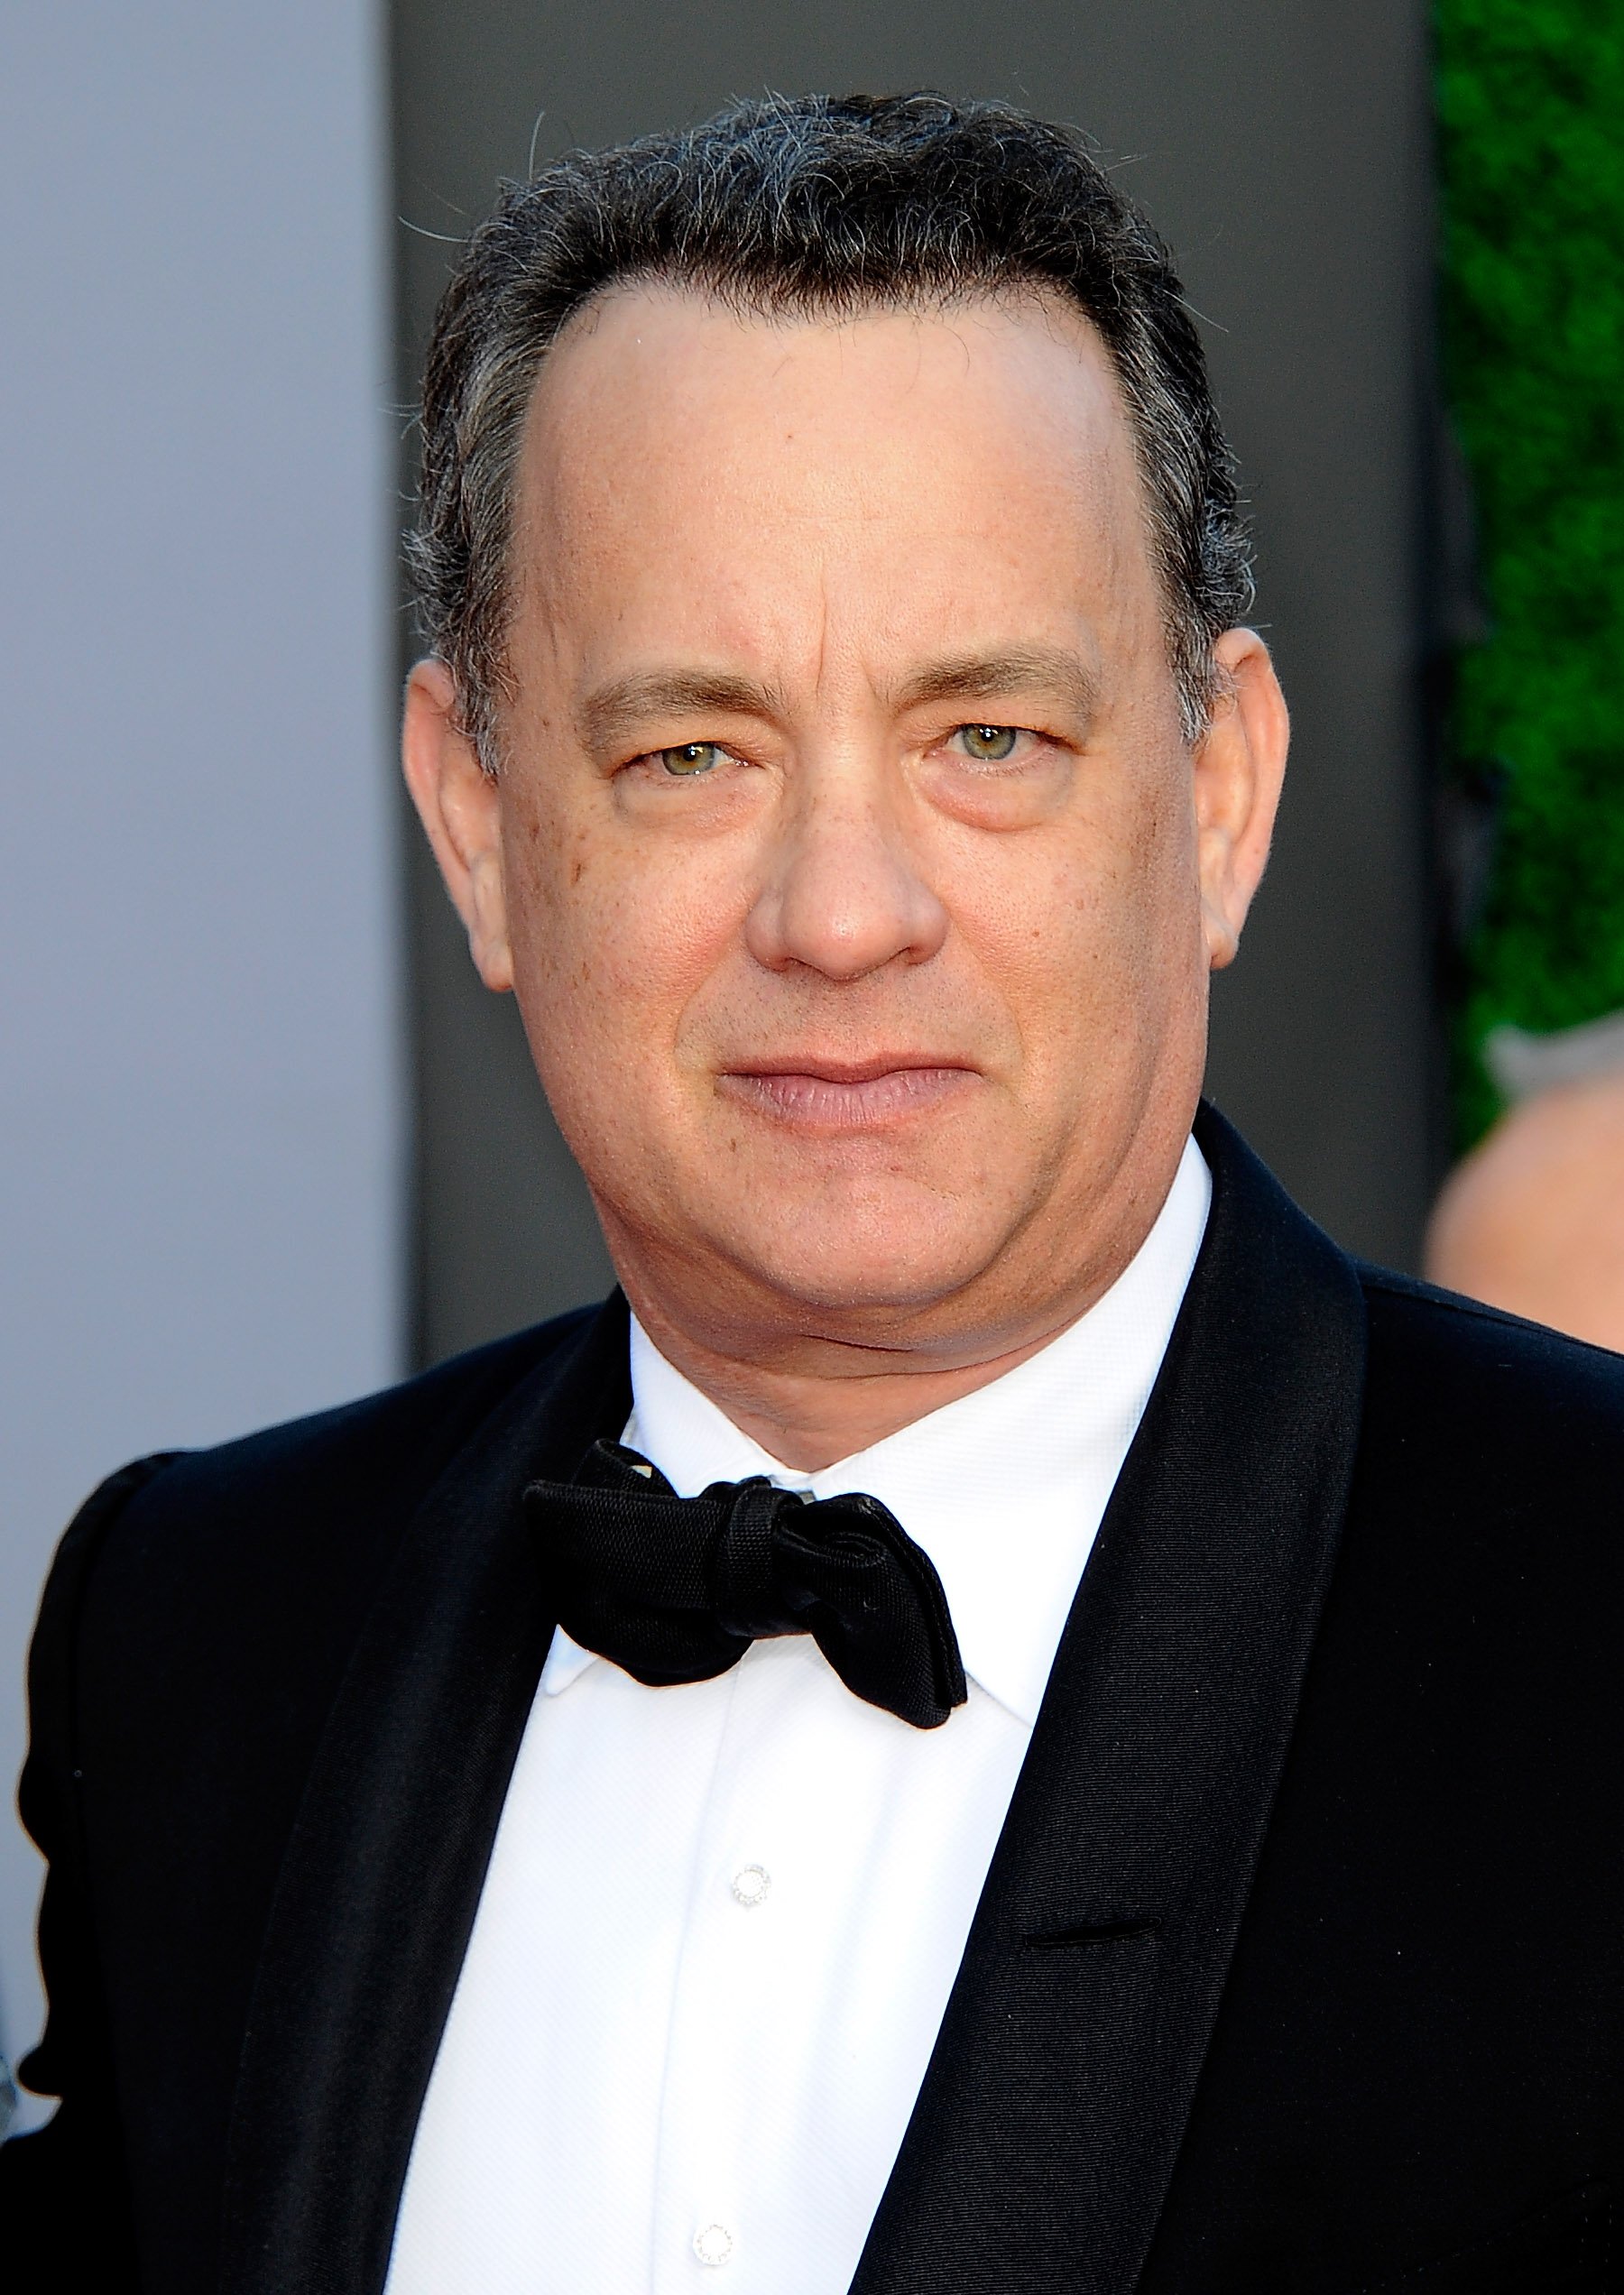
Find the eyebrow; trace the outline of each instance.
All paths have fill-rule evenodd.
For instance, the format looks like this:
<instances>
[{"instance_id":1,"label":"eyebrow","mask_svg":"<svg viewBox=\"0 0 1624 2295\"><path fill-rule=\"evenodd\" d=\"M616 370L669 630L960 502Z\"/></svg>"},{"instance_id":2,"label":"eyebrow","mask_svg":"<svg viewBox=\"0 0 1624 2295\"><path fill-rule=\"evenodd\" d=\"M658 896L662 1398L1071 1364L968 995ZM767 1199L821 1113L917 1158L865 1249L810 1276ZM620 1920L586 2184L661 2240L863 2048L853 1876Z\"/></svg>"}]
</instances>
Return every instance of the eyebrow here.
<instances>
[{"instance_id":1,"label":"eyebrow","mask_svg":"<svg viewBox=\"0 0 1624 2295\"><path fill-rule=\"evenodd\" d=\"M577 729L587 753L608 754L661 718L720 714L770 718L782 714L782 696L765 684L729 672L673 669L635 672L607 681L585 698L577 709ZM1033 645L950 657L920 669L903 681L891 696L894 707L911 708L954 700L990 700L1040 691L1057 694L1081 716L1091 715L1098 702L1097 686L1079 660L1063 648Z\"/></svg>"},{"instance_id":2,"label":"eyebrow","mask_svg":"<svg viewBox=\"0 0 1624 2295\"><path fill-rule=\"evenodd\" d=\"M1081 716L1091 714L1099 702L1097 684L1075 656L1060 647L1039 646L1004 649L949 658L927 667L905 681L893 696L896 706L915 707L945 701L992 699L1044 691L1060 696Z\"/></svg>"},{"instance_id":3,"label":"eyebrow","mask_svg":"<svg viewBox=\"0 0 1624 2295\"><path fill-rule=\"evenodd\" d=\"M760 717L778 715L781 703L771 688L743 677L723 672L670 670L634 673L610 680L585 698L577 710L577 727L584 745L590 754L610 751L660 717L723 714Z\"/></svg>"}]
</instances>

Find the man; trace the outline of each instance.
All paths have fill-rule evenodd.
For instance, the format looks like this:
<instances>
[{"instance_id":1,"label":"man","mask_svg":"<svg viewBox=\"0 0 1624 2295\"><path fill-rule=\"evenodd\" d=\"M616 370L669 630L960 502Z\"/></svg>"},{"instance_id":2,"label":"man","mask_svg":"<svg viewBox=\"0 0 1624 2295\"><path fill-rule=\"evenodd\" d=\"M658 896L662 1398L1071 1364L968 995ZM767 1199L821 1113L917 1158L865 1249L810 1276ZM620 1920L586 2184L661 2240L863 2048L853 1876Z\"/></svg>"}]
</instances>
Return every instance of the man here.
<instances>
[{"instance_id":1,"label":"man","mask_svg":"<svg viewBox=\"0 0 1624 2295\"><path fill-rule=\"evenodd\" d=\"M51 2128L5 2153L5 2202L69 2282L194 2291L668 2289L915 2291L1605 2288L1619 2140L1621 1375L1615 1360L1344 1260L1199 1100L1209 969L1230 961L1264 864L1287 741L1285 709L1247 597L1231 468L1166 253L1073 137L1008 112L915 98L743 106L697 132L568 161L506 193L448 291L429 362L418 571L432 645L406 696L405 771L486 982L518 994L543 1082L595 1195L622 1292L333 1416L115 1477L69 1533L36 1636L27 1815L51 1863L42 1931L51 2022L25 2077L64 2100Z\"/></svg>"}]
</instances>

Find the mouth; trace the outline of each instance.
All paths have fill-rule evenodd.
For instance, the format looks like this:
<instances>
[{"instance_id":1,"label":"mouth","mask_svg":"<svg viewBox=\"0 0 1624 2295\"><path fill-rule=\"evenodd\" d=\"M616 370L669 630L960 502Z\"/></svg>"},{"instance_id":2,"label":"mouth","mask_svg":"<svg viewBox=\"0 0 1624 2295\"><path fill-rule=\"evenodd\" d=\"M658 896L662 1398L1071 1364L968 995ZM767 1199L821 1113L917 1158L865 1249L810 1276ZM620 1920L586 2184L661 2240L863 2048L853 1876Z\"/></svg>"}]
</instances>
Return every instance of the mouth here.
<instances>
[{"instance_id":1,"label":"mouth","mask_svg":"<svg viewBox=\"0 0 1624 2295\"><path fill-rule=\"evenodd\" d=\"M839 1061L806 1056L753 1062L724 1071L717 1080L722 1092L762 1114L802 1131L827 1135L883 1129L944 1107L978 1080L979 1072L961 1061L893 1052L858 1061Z\"/></svg>"}]
</instances>

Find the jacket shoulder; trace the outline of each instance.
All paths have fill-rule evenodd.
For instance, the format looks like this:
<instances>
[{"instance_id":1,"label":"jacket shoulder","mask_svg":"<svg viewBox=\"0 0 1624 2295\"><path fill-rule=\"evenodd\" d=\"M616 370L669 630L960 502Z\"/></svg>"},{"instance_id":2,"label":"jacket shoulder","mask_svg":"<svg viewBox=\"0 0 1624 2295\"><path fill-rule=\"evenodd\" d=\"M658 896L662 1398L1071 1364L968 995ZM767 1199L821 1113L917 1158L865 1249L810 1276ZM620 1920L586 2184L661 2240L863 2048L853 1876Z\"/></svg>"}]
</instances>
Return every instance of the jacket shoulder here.
<instances>
[{"instance_id":1,"label":"jacket shoulder","mask_svg":"<svg viewBox=\"0 0 1624 2295\"><path fill-rule=\"evenodd\" d=\"M1375 1346L1388 1353L1408 1357L1435 1373L1460 1372L1510 1382L1522 1396L1565 1410L1592 1408L1624 1429L1624 1355L1384 1267L1356 1262Z\"/></svg>"},{"instance_id":2,"label":"jacket shoulder","mask_svg":"<svg viewBox=\"0 0 1624 2295\"><path fill-rule=\"evenodd\" d=\"M1363 1449L1419 1487L1477 1495L1480 1520L1537 1513L1544 1521L1602 1521L1617 1532L1624 1516L1624 1357L1386 1269L1361 1267L1370 1339Z\"/></svg>"},{"instance_id":3,"label":"jacket shoulder","mask_svg":"<svg viewBox=\"0 0 1624 2295\"><path fill-rule=\"evenodd\" d=\"M208 1450L138 1461L102 1484L69 1528L50 1576L31 1654L31 1747L20 1796L25 1824L49 1861L39 1940L51 2007L46 2039L22 2067L28 2086L64 2100L46 2135L9 2152L0 2186L47 2218L59 2188L118 2194L130 2134L119 2105L120 2077L171 2055L184 2065L188 2106L161 2142L203 2158L224 2125L260 1940L309 1766L354 1645L401 1537L432 1486L509 1406L546 1408L550 1373L594 1318L591 1308L478 1350L375 1396ZM107 2234L127 2258L126 2218ZM128 2262L99 2276L123 2285Z\"/></svg>"},{"instance_id":4,"label":"jacket shoulder","mask_svg":"<svg viewBox=\"0 0 1624 2295\"><path fill-rule=\"evenodd\" d=\"M539 1383L597 1312L590 1307L483 1347L375 1395L210 1448L139 1461L108 1479L88 1499L63 1538L45 1590L31 1664L36 1715L74 1697L73 1678L99 1681L115 1698L139 1685L142 1710L163 1701L156 1684L178 1668L176 1688L207 1704L234 1704L251 1684L275 1704L301 1680L328 1686L337 1673L385 1566L420 1500L484 1424L525 1386Z\"/></svg>"},{"instance_id":5,"label":"jacket shoulder","mask_svg":"<svg viewBox=\"0 0 1624 2295\"><path fill-rule=\"evenodd\" d=\"M401 1383L346 1404L198 1451L162 1454L121 1470L87 1502L105 1534L110 1499L118 1521L154 1527L226 1507L281 1515L291 1506L320 1505L346 1486L363 1479L374 1497L385 1491L404 1498L428 1487L468 1437L513 1391L565 1350L598 1311L588 1306L464 1353Z\"/></svg>"}]
</instances>

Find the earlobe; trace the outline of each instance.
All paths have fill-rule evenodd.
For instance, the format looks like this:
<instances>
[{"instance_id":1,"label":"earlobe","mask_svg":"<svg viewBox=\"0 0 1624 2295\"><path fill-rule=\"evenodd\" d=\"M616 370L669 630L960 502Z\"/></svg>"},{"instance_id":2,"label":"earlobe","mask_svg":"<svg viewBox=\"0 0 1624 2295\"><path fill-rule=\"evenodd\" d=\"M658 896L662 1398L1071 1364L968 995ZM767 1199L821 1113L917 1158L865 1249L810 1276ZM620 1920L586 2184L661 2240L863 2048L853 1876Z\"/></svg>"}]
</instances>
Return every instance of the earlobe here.
<instances>
[{"instance_id":1,"label":"earlobe","mask_svg":"<svg viewBox=\"0 0 1624 2295\"><path fill-rule=\"evenodd\" d=\"M444 663L430 658L416 664L408 679L402 717L402 767L408 788L450 897L466 929L473 959L484 984L495 991L510 991L513 982L502 856L502 820L499 791L457 720L455 683Z\"/></svg>"},{"instance_id":2,"label":"earlobe","mask_svg":"<svg viewBox=\"0 0 1624 2295\"><path fill-rule=\"evenodd\" d=\"M1250 905L1267 865L1289 744L1289 719L1268 647L1255 631L1237 628L1225 632L1214 648L1214 661L1223 681L1223 695L1195 757L1195 801L1203 923L1211 969L1222 969L1233 960Z\"/></svg>"}]
</instances>

